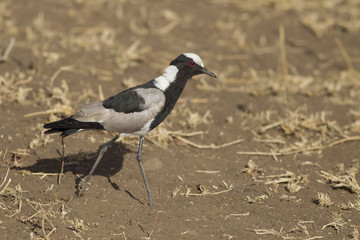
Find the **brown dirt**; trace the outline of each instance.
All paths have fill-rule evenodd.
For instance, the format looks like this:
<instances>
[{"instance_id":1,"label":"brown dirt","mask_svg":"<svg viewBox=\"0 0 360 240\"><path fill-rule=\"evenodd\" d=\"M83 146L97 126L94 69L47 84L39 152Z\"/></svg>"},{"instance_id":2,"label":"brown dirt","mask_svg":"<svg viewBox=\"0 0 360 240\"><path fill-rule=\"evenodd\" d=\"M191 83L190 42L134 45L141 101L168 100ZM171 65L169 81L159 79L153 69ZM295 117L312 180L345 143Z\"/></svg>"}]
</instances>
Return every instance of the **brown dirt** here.
<instances>
[{"instance_id":1,"label":"brown dirt","mask_svg":"<svg viewBox=\"0 0 360 240\"><path fill-rule=\"evenodd\" d=\"M2 0L0 4L0 49L3 56L9 46L9 56L0 63L0 239L359 239L360 217L360 140L360 80L360 5L357 0L339 1L241 1L233 0L183 1L107 0L24 1ZM218 79L201 76L190 81L174 111L159 128L147 136L143 151L145 169L156 203L154 210L147 205L146 194L136 160L137 137L122 138L109 149L92 178L84 196L77 198L77 188L92 166L100 146L111 138L112 132L83 132L65 139L65 169L59 185L57 181L61 163L61 139L56 135L44 136L42 124L67 116L82 103L107 97L136 84L143 83L160 74L172 59L183 52L195 52L201 56L206 66L218 75ZM241 139L241 143L222 145ZM15 40L14 47L10 46L11 39Z\"/></svg>"}]
</instances>

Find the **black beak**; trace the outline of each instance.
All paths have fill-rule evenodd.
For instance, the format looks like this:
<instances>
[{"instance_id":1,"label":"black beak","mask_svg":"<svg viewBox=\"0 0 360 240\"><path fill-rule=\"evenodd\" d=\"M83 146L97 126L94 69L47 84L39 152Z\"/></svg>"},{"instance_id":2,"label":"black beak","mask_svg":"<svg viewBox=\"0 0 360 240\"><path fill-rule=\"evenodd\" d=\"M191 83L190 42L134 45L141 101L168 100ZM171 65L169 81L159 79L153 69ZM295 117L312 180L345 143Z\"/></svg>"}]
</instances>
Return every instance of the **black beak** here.
<instances>
[{"instance_id":1,"label":"black beak","mask_svg":"<svg viewBox=\"0 0 360 240\"><path fill-rule=\"evenodd\" d=\"M203 74L204 73L214 78L218 78L217 77L214 73L207 69L208 68L203 67L201 70Z\"/></svg>"}]
</instances>

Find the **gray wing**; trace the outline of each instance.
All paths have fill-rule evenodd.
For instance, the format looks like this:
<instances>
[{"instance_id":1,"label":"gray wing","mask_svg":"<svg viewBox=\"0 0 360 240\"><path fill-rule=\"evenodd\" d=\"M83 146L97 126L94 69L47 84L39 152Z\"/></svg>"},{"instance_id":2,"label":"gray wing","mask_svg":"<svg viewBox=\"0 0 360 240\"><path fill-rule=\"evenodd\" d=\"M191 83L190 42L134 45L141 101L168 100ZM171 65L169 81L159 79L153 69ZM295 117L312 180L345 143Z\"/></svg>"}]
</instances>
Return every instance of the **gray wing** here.
<instances>
[{"instance_id":1,"label":"gray wing","mask_svg":"<svg viewBox=\"0 0 360 240\"><path fill-rule=\"evenodd\" d=\"M106 130L126 133L132 133L141 130L146 125L152 122L156 115L163 110L165 102L165 95L161 90L154 88L138 88L128 91L128 90L109 98L102 102L89 103L84 105L80 110L73 115L73 118L79 121L90 122L99 122Z\"/></svg>"}]
</instances>

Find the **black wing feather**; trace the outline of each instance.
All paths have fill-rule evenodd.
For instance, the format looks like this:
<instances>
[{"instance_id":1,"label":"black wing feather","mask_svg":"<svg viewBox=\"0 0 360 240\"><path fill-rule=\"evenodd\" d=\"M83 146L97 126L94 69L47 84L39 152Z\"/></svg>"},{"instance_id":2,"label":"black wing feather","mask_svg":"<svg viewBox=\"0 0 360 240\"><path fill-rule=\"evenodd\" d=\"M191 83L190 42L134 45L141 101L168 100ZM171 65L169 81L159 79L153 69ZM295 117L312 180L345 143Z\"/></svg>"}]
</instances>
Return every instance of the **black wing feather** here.
<instances>
[{"instance_id":1,"label":"black wing feather","mask_svg":"<svg viewBox=\"0 0 360 240\"><path fill-rule=\"evenodd\" d=\"M44 128L48 128L48 130L44 133L49 134L58 132L62 132L61 136L65 137L71 134L75 133L81 129L104 129L104 128L100 123L96 122L81 122L75 119L74 120L71 116L66 118L65 119L54 122L49 123L44 125Z\"/></svg>"},{"instance_id":2,"label":"black wing feather","mask_svg":"<svg viewBox=\"0 0 360 240\"><path fill-rule=\"evenodd\" d=\"M117 112L127 113L138 112L145 110L144 106L145 102L144 98L139 95L135 90L135 88L133 88L119 93L103 101L103 107L104 107L108 109L113 109Z\"/></svg>"}]
</instances>

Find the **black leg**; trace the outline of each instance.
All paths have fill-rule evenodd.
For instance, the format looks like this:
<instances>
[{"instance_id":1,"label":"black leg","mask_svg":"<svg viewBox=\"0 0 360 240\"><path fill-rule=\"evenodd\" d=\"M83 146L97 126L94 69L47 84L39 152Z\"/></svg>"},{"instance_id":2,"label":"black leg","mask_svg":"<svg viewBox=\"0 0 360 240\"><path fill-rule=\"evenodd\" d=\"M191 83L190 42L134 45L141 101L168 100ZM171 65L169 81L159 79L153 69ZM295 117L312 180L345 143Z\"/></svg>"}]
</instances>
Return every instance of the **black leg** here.
<instances>
[{"instance_id":1,"label":"black leg","mask_svg":"<svg viewBox=\"0 0 360 240\"><path fill-rule=\"evenodd\" d=\"M82 191L84 191L86 187L87 183L94 172L104 153L107 151L111 144L115 142L120 136L120 134L119 134L116 136L110 141L102 146L100 150L97 158L96 161L93 166L85 181L84 182L81 186L80 192L79 195L81 195Z\"/></svg>"},{"instance_id":2,"label":"black leg","mask_svg":"<svg viewBox=\"0 0 360 240\"><path fill-rule=\"evenodd\" d=\"M154 205L154 201L151 195L151 194L148 182L147 181L144 169L143 169L141 153L142 151L142 147L144 136L140 136L139 145L137 156L138 163L142 174L146 189L148 195L149 205L152 207Z\"/></svg>"}]
</instances>

